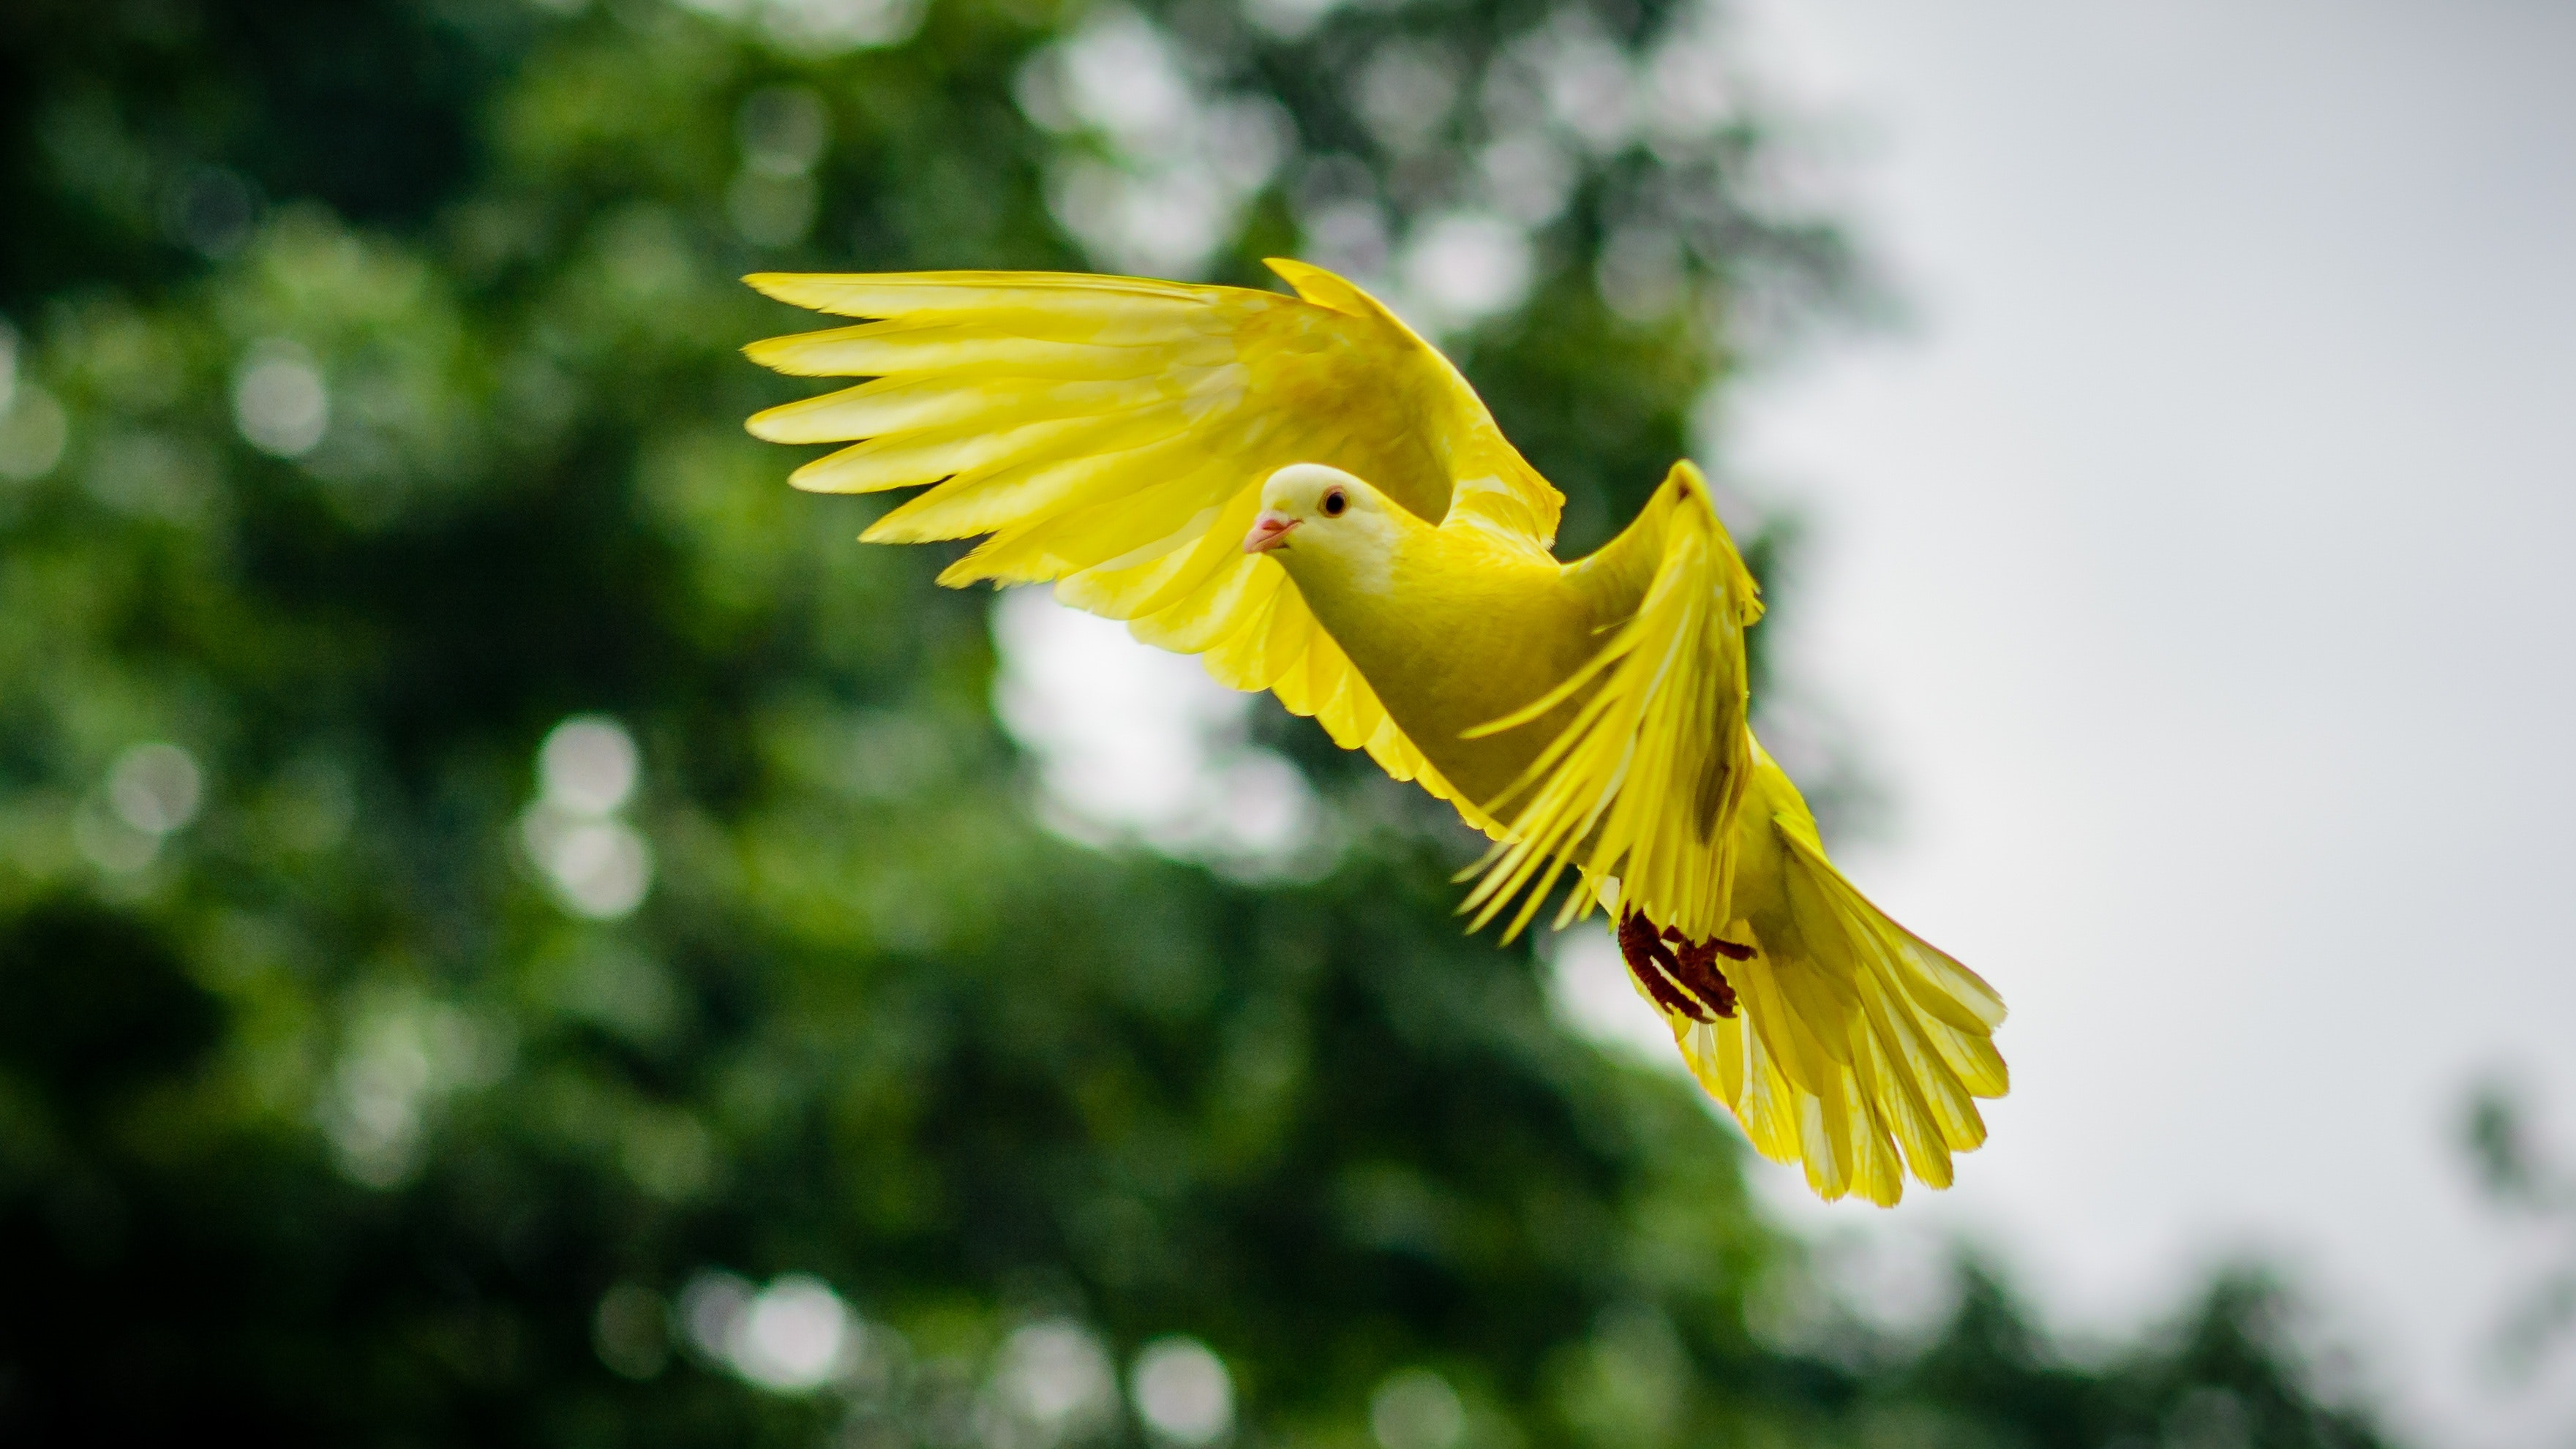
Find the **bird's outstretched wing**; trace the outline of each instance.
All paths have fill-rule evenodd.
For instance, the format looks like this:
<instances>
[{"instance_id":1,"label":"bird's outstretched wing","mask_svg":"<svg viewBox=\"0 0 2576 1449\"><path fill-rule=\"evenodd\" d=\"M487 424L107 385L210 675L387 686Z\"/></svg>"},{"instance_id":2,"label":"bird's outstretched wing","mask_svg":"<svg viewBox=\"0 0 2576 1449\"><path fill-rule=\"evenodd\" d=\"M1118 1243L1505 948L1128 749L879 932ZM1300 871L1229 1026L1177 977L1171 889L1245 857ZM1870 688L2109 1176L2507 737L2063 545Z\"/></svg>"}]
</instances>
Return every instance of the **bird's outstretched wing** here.
<instances>
[{"instance_id":1,"label":"bird's outstretched wing","mask_svg":"<svg viewBox=\"0 0 2576 1449\"><path fill-rule=\"evenodd\" d=\"M1987 1134L1975 1099L2003 1096L2010 1086L2007 1069L1990 1036L2006 1017L2003 1001L1984 980L1871 905L1830 863L1803 808L1747 826L1773 832L1783 865L1781 918L1756 924L1760 950L1723 967L1742 1005L1740 1015L1703 1023L1667 1013L1687 1062L1704 1087L1732 1109L1758 1151L1780 1162L1802 1162L1811 1188L1828 1201L1853 1192L1884 1206L1900 1200L1905 1169L1930 1186L1946 1189L1953 1181L1951 1153L1975 1149Z\"/></svg>"},{"instance_id":2,"label":"bird's outstretched wing","mask_svg":"<svg viewBox=\"0 0 2576 1449\"><path fill-rule=\"evenodd\" d=\"M1559 926L1588 911L1604 878L1617 877L1620 906L1699 941L1714 937L1727 927L1736 853L1732 824L1751 770L1745 631L1762 613L1755 584L1716 512L1698 468L1679 462L1636 520L1619 537L1567 571L1570 584L1595 598L1603 617L1625 617L1588 664L1524 709L1468 732L1480 736L1526 727L1575 700L1580 707L1507 793L1487 807L1511 823L1466 902L1478 928L1519 898L1507 936L1525 926L1564 869L1579 871L1586 887L1568 893Z\"/></svg>"},{"instance_id":3,"label":"bird's outstretched wing","mask_svg":"<svg viewBox=\"0 0 2576 1449\"><path fill-rule=\"evenodd\" d=\"M860 493L930 485L865 531L866 541L985 540L941 575L942 584L1053 582L1059 600L1127 623L1140 640L1203 658L1213 676L1236 689L1271 689L1292 712L1315 716L1343 748L1366 748L1391 774L1456 799L1312 615L1276 560L1239 551L1267 475L1288 463L1317 462L1348 470L1434 524L1455 513L1547 549L1564 500L1508 443L1475 393L1442 356L1358 288L1321 269L1280 259L1269 263L1300 295L1091 275L1002 272L750 276L749 284L778 300L865 322L753 343L751 359L791 375L865 377L873 381L759 413L747 425L756 436L784 443L851 443L798 469L790 481L811 491Z\"/></svg>"}]
</instances>

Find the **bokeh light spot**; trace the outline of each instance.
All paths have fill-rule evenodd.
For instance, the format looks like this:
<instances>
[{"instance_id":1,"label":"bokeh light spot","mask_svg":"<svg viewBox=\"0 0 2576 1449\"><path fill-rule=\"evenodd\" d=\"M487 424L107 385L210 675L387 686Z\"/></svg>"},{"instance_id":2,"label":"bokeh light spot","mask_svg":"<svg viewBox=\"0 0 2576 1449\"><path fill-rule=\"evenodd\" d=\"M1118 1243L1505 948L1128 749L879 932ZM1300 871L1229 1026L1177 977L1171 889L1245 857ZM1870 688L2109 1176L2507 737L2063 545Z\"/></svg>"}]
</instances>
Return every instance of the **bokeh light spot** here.
<instances>
[{"instance_id":1,"label":"bokeh light spot","mask_svg":"<svg viewBox=\"0 0 2576 1449\"><path fill-rule=\"evenodd\" d=\"M193 756L181 747L161 741L136 745L119 756L108 777L108 799L118 818L137 831L159 838L183 828L195 818L202 800L202 774Z\"/></svg>"},{"instance_id":2,"label":"bokeh light spot","mask_svg":"<svg viewBox=\"0 0 2576 1449\"><path fill-rule=\"evenodd\" d=\"M731 1334L730 1355L736 1370L749 1381L776 1392L800 1392L818 1388L836 1375L852 1342L854 1324L847 1307L829 1285L811 1275L793 1274L780 1277L750 1300Z\"/></svg>"},{"instance_id":3,"label":"bokeh light spot","mask_svg":"<svg viewBox=\"0 0 2576 1449\"><path fill-rule=\"evenodd\" d=\"M1183 1446L1212 1445L1231 1434L1235 1416L1232 1379L1221 1359L1204 1344L1193 1338L1174 1336L1149 1342L1138 1354L1131 1377L1132 1396L1141 1420L1158 1435Z\"/></svg>"},{"instance_id":4,"label":"bokeh light spot","mask_svg":"<svg viewBox=\"0 0 2576 1449\"><path fill-rule=\"evenodd\" d=\"M538 751L539 798L520 819L521 842L570 911L593 919L614 920L633 913L650 892L653 854L642 833L614 815L631 800L640 776L640 754L630 733L617 721L601 714L569 717L550 732Z\"/></svg>"},{"instance_id":5,"label":"bokeh light spot","mask_svg":"<svg viewBox=\"0 0 2576 1449\"><path fill-rule=\"evenodd\" d=\"M1466 1421L1464 1409L1455 1391L1441 1375L1426 1368L1412 1368L1389 1375L1372 1394L1370 1406L1370 1429L1381 1449L1452 1449L1462 1438Z\"/></svg>"},{"instance_id":6,"label":"bokeh light spot","mask_svg":"<svg viewBox=\"0 0 2576 1449\"><path fill-rule=\"evenodd\" d=\"M629 731L617 720L603 715L581 715L564 720L549 733L539 749L539 779L545 803L579 816L604 817L626 804L639 779L640 754Z\"/></svg>"},{"instance_id":7,"label":"bokeh light spot","mask_svg":"<svg viewBox=\"0 0 2576 1449\"><path fill-rule=\"evenodd\" d=\"M787 247L805 239L812 229L819 205L819 191L813 179L803 174L777 175L749 168L735 178L726 191L726 212L740 237L758 247Z\"/></svg>"},{"instance_id":8,"label":"bokeh light spot","mask_svg":"<svg viewBox=\"0 0 2576 1449\"><path fill-rule=\"evenodd\" d=\"M1115 1415L1117 1396L1114 1368L1106 1350L1093 1332L1070 1320L1052 1319L1020 1327L1004 1341L993 1376L990 1403L1001 1412L1008 1427L990 1426L987 1438L1048 1445L1096 1431Z\"/></svg>"},{"instance_id":9,"label":"bokeh light spot","mask_svg":"<svg viewBox=\"0 0 2576 1449\"><path fill-rule=\"evenodd\" d=\"M637 909L651 889L652 865L650 846L634 829L622 822L578 819L541 805L523 818L522 840L565 902L575 913L604 921L622 918Z\"/></svg>"},{"instance_id":10,"label":"bokeh light spot","mask_svg":"<svg viewBox=\"0 0 2576 1449\"><path fill-rule=\"evenodd\" d=\"M704 1269L693 1275L678 1296L677 1321L690 1346L707 1359L730 1366L734 1333L756 1295L756 1288L740 1276L717 1269Z\"/></svg>"},{"instance_id":11,"label":"bokeh light spot","mask_svg":"<svg viewBox=\"0 0 2576 1449\"><path fill-rule=\"evenodd\" d=\"M1008 730L1038 758L1052 823L1071 837L1095 842L1138 837L1164 851L1255 875L1293 871L1316 836L1320 809L1301 771L1274 752L1246 746L1241 739L1251 697L1216 684L1198 662L1138 643L1119 624L1060 606L1041 588L1007 592L996 605L994 629L1003 664L995 702Z\"/></svg>"},{"instance_id":12,"label":"bokeh light spot","mask_svg":"<svg viewBox=\"0 0 2576 1449\"><path fill-rule=\"evenodd\" d=\"M694 1274L679 1296L676 1318L689 1346L703 1357L774 1393L808 1393L848 1374L859 1361L866 1329L850 1306L823 1279L804 1273L784 1274L760 1289L735 1273L706 1268Z\"/></svg>"},{"instance_id":13,"label":"bokeh light spot","mask_svg":"<svg viewBox=\"0 0 2576 1449\"><path fill-rule=\"evenodd\" d=\"M278 457L299 458L313 451L323 439L329 423L329 395L322 375L309 353L297 343L270 338L252 346L236 373L232 395L235 420L242 437L256 448Z\"/></svg>"},{"instance_id":14,"label":"bokeh light spot","mask_svg":"<svg viewBox=\"0 0 2576 1449\"><path fill-rule=\"evenodd\" d=\"M1464 326L1514 307L1524 298L1531 281L1534 263L1527 231L1502 216L1462 210L1431 218L1415 233L1400 262L1400 278L1406 297L1428 312L1431 325L1444 329Z\"/></svg>"}]
</instances>

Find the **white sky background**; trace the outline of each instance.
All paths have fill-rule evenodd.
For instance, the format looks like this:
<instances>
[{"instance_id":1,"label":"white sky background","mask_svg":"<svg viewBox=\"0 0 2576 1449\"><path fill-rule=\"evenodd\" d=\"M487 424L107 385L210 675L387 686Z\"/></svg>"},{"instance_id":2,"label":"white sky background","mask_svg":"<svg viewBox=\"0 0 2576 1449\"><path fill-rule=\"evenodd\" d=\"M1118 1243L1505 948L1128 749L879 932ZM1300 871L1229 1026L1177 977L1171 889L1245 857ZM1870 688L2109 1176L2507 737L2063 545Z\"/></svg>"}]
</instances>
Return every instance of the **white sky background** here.
<instances>
[{"instance_id":1,"label":"white sky background","mask_svg":"<svg viewBox=\"0 0 2576 1449\"><path fill-rule=\"evenodd\" d=\"M2541 0L1950 0L1741 0L1759 74L1852 142L1845 204L1919 318L1911 335L1827 350L1733 394L1719 459L1750 494L1803 508L1818 527L1780 627L1792 672L1848 715L1899 804L1895 839L1844 852L1863 888L2004 990L2015 1088L1950 1194L1916 1193L1896 1212L1812 1203L1792 1169L1758 1169L1765 1196L1802 1228L1847 1241L1860 1287L1902 1314L1947 1239L1989 1245L2063 1327L2123 1334L2173 1311L2216 1261L2251 1251L2288 1268L2409 1436L2426 1445L2566 1446L2576 1434L2576 1345L2520 1390L2487 1372L2480 1350L2541 1244L2477 1200L2457 1135L2469 1087L2502 1069L2536 1090L2549 1137L2576 1150L2576 951L2565 930L2576 872L2576 569L2576 6ZM1121 671L1122 638L1030 596L1000 615L1014 724L1065 779L1271 770L1196 670ZM1097 801L1056 794L1097 830L1218 857L1296 847L1299 792L1255 791L1274 830L1237 841L1203 789L1145 780ZM1562 957L1570 1007L1596 1029L1655 1031L1596 929ZM1157 709L1213 744L1111 749Z\"/></svg>"},{"instance_id":2,"label":"white sky background","mask_svg":"<svg viewBox=\"0 0 2576 1449\"><path fill-rule=\"evenodd\" d=\"M1897 839L1849 858L1865 889L2002 987L2016 1086L1955 1192L1886 1214L1809 1207L1785 1176L1772 1197L1797 1217L1900 1241L1953 1232L1998 1245L2063 1321L2112 1328L2170 1308L2191 1267L2249 1246L2290 1264L2424 1442L2559 1446L2576 1436L2576 1345L2561 1349L2537 1388L2508 1391L2477 1354L2537 1246L2477 1201L2456 1138L2468 1087L2497 1068L2532 1084L2557 1143L2576 1147L2576 832L2576 569L2576 6L2533 0L2120 0L1748 0L1758 61L1808 107L1865 123L1852 209L1918 315L1913 336L1829 353L1736 395L1723 451L1753 492L1805 507L1821 526L1784 623L1788 657L1853 719L1901 805Z\"/></svg>"}]
</instances>

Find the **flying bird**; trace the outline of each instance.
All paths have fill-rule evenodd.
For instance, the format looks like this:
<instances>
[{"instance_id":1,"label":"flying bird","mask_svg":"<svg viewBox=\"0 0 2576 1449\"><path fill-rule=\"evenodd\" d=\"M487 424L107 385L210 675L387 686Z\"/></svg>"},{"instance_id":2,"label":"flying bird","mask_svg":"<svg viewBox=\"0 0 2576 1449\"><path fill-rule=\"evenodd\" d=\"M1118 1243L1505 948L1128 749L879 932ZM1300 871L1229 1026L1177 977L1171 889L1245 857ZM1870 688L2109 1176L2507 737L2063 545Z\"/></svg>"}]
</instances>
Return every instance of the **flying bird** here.
<instances>
[{"instance_id":1,"label":"flying bird","mask_svg":"<svg viewBox=\"0 0 2576 1449\"><path fill-rule=\"evenodd\" d=\"M1296 295L1121 277L1007 272L751 276L748 284L778 300L859 322L753 343L752 360L790 375L870 380L756 414L748 430L772 442L848 444L795 470L796 487L849 494L925 486L862 534L873 543L981 539L939 582L1049 583L1063 603L1125 622L1140 641L1200 657L1214 678L1316 719L1333 740L1446 801L1494 842L1461 909L1517 934L1570 872L1557 926L1605 905L1637 991L1664 1016L1691 1071L1769 1158L1800 1163L1818 1195L1896 1203L1906 1174L1939 1188L1986 1131L1975 1100L2003 1095L2008 1073L1991 1040L2005 1007L1985 981L1875 908L1830 863L1804 799L1749 729L1745 631L1762 613L1756 589L1695 467L1679 462L1628 528L1588 557L1563 563L1551 552L1563 497L1522 458L1450 362L1362 289L1318 267L1271 260Z\"/></svg>"}]
</instances>

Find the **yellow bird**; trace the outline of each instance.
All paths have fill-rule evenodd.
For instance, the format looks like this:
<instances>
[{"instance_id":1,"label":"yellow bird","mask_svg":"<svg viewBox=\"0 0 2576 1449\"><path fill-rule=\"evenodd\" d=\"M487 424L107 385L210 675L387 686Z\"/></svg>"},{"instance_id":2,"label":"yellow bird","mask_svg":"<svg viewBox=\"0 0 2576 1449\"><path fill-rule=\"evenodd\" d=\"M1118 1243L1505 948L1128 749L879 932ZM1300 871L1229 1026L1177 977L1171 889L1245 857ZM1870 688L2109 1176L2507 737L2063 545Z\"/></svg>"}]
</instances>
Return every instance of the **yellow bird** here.
<instances>
[{"instance_id":1,"label":"yellow bird","mask_svg":"<svg viewBox=\"0 0 2576 1449\"><path fill-rule=\"evenodd\" d=\"M1463 909L1519 932L1567 870L1576 876L1556 925L1608 905L1637 990L1665 1017L1692 1072L1769 1158L1801 1162L1816 1193L1897 1202L1905 1171L1938 1188L1985 1132L1975 1099L2003 1095L2008 1074L1990 1039L2005 1010L1987 983L1874 908L1827 860L1804 800L1748 729L1744 630L1761 614L1755 588L1694 467L1681 462L1628 529L1587 558L1564 564L1551 551L1563 497L1520 456L1449 362L1356 285L1304 263L1271 261L1298 295L1107 276L986 272L748 277L767 296L863 322L754 343L753 360L788 374L873 379L757 414L749 431L778 443L850 443L794 472L797 487L845 494L930 485L865 531L868 542L982 539L940 582L1051 583L1062 602L1125 622L1139 640L1199 657L1223 684L1274 693L1286 707L1444 800L1496 842Z\"/></svg>"}]
</instances>

